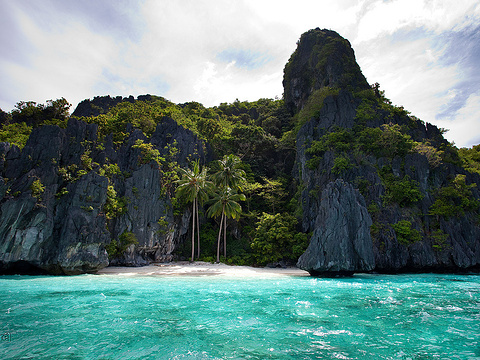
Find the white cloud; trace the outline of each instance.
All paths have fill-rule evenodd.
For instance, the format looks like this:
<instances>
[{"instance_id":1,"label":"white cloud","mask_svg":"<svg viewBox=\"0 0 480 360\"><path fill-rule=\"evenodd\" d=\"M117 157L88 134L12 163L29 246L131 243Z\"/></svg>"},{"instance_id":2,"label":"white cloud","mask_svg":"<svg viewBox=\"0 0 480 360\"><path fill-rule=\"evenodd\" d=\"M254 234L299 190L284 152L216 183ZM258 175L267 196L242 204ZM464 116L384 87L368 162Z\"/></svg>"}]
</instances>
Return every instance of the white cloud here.
<instances>
[{"instance_id":1,"label":"white cloud","mask_svg":"<svg viewBox=\"0 0 480 360\"><path fill-rule=\"evenodd\" d=\"M284 0L183 0L169 1L147 0L139 2L104 0L99 5L94 1L45 0L41 3L23 0L12 2L0 0L0 21L0 32L11 36L0 36L0 44L10 51L0 54L0 107L8 111L19 100L33 100L39 102L63 96L75 105L81 100L99 95L125 96L149 93L163 96L175 102L198 101L207 106L236 100L251 100L282 95L283 68L296 46L296 42L303 32L316 27L333 29L351 42L362 70L370 83L379 82L389 98L425 121L440 125L438 114L462 92L461 83L478 64L474 55L467 62L456 56L444 61L452 47L445 42L446 34L456 33L450 40L474 41L462 31L479 25L480 7L477 1L423 0L341 0L337 1L301 0L294 3ZM475 94L457 114L454 127L465 128L464 124L470 124L475 114ZM453 129L447 134L459 134L455 142L461 146L464 137L451 126L443 126ZM470 81L468 95L479 91L475 81ZM463 51L477 54L475 48L461 45Z\"/></svg>"},{"instance_id":2,"label":"white cloud","mask_svg":"<svg viewBox=\"0 0 480 360\"><path fill-rule=\"evenodd\" d=\"M470 147L480 143L480 134L478 130L480 129L480 91L469 96L464 107L458 111L453 119L444 119L436 121L439 126L450 130L444 135L449 141L453 141L459 147Z\"/></svg>"},{"instance_id":3,"label":"white cloud","mask_svg":"<svg viewBox=\"0 0 480 360\"><path fill-rule=\"evenodd\" d=\"M452 102L458 100L454 95L460 93L458 89L470 70L466 68L466 61L444 62L447 55L450 59L452 49L447 42L452 32L456 32L456 36L473 24L478 24L479 5L473 1L452 2L446 1L411 1L397 0L388 2L371 2L365 3L359 23L358 34L352 41L361 68L370 83L379 82L389 98L396 104L403 106L413 114L425 121L443 127L449 127L438 119L440 114L445 111ZM468 117L466 112L464 117L458 117L454 126L464 127L462 122ZM454 139L459 146L466 145L460 139ZM464 46L463 51L468 51L473 51ZM471 37L465 41L475 41ZM455 133L450 131L449 138ZM463 58L455 54L454 58Z\"/></svg>"},{"instance_id":4,"label":"white cloud","mask_svg":"<svg viewBox=\"0 0 480 360\"><path fill-rule=\"evenodd\" d=\"M358 36L355 40L358 42L371 40L381 35L391 34L403 27L416 24L420 21L423 13L423 4L417 0L401 0L403 1L383 2L376 2L370 5L366 13L361 19L358 28Z\"/></svg>"},{"instance_id":5,"label":"white cloud","mask_svg":"<svg viewBox=\"0 0 480 360\"><path fill-rule=\"evenodd\" d=\"M211 62L205 62L202 74L197 80L194 86L194 90L198 98L200 97L206 100L206 102L218 105L220 102L232 102L236 99L254 101L265 97L265 89L269 89L271 98L277 96L281 97L283 90L281 84L283 73L279 72L275 73L265 73L262 71L258 71L255 77L250 75L248 70L241 68L236 68L233 62L228 64L215 64ZM248 76L249 81L242 81Z\"/></svg>"},{"instance_id":6,"label":"white cloud","mask_svg":"<svg viewBox=\"0 0 480 360\"><path fill-rule=\"evenodd\" d=\"M423 39L391 43L387 37L379 41L371 43L357 51L358 60L367 79L370 83L379 82L381 86L386 92L386 96L391 99L394 104L402 105L414 115L428 122L435 123L435 116L440 108L447 100L447 93L451 86L455 83L458 76L459 69L454 65L446 67L436 65L432 59L438 56L428 46L428 39Z\"/></svg>"},{"instance_id":7,"label":"white cloud","mask_svg":"<svg viewBox=\"0 0 480 360\"><path fill-rule=\"evenodd\" d=\"M170 86L170 90L165 95L173 101L180 102L195 100L209 106L238 97L243 100L252 98L251 94L258 93L257 88L264 89L264 97L281 95L281 77L277 86L272 89L271 82L258 83L260 69L262 75L268 77L274 72L278 72L278 66L282 68L288 57L285 51L279 51L276 45L282 42L281 32L276 25L264 25L253 9L240 2L227 1L214 4L210 1L181 1L167 6L156 1L147 1L143 9L148 30L140 43L135 48L135 52L140 54L140 63L145 72L162 76ZM234 66L227 66L219 55L227 50L233 53L256 54L268 60L262 61L250 71L239 70L240 62ZM238 90L245 87L251 87L250 95ZM282 64L279 65L278 58L282 55ZM285 49L284 44L279 50Z\"/></svg>"},{"instance_id":8,"label":"white cloud","mask_svg":"<svg viewBox=\"0 0 480 360\"><path fill-rule=\"evenodd\" d=\"M68 96L67 101L76 102L83 100L85 93L89 93L102 73L102 69L111 63L111 59L117 57L117 49L110 40L91 32L80 23L70 23L68 27L62 26L46 31L39 27L32 18L23 13L17 13L17 19L24 32L30 34L29 38L31 47L27 61L18 63L2 60L1 65L2 76L8 84L9 99L15 96L15 102L22 100L31 100L41 103L48 99L64 97ZM2 88L2 95L6 90Z\"/></svg>"},{"instance_id":9,"label":"white cloud","mask_svg":"<svg viewBox=\"0 0 480 360\"><path fill-rule=\"evenodd\" d=\"M475 0L464 0L460 1L440 0L433 1L425 0L396 0L392 1L377 1L369 2L365 7L366 10L359 23L357 42L374 40L377 36L390 35L401 29L423 28L438 33L444 32L453 28L459 29L472 24L474 17L470 17L471 14L476 15L480 11L480 7Z\"/></svg>"},{"instance_id":10,"label":"white cloud","mask_svg":"<svg viewBox=\"0 0 480 360\"><path fill-rule=\"evenodd\" d=\"M246 0L245 2L256 14L264 23L279 24L283 27L288 27L295 35L297 39L304 32L312 28L320 27L323 28L330 28L341 33L347 28L356 22L357 15L365 1L349 0L326 1L310 0L299 0L295 2L287 0Z\"/></svg>"}]
</instances>

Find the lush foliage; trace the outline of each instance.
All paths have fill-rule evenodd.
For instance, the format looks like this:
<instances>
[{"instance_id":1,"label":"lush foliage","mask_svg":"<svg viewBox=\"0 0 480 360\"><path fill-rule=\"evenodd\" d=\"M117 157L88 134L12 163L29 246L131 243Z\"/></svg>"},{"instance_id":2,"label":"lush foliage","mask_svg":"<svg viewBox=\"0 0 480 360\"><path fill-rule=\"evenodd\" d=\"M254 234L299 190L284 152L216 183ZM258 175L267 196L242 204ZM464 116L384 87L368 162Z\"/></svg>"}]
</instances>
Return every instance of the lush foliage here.
<instances>
[{"instance_id":1,"label":"lush foliage","mask_svg":"<svg viewBox=\"0 0 480 360\"><path fill-rule=\"evenodd\" d=\"M281 260L288 260L295 261L305 251L308 244L308 235L297 231L296 228L298 221L295 217L287 213L282 214L278 213L274 215L263 213L258 222L254 238L251 246L253 250L253 257L256 263L260 265L264 265L277 262Z\"/></svg>"},{"instance_id":2,"label":"lush foliage","mask_svg":"<svg viewBox=\"0 0 480 360\"><path fill-rule=\"evenodd\" d=\"M450 247L448 244L449 235L445 233L440 229L438 229L433 231L430 235L430 238L432 242L432 246L435 251L443 251L449 248Z\"/></svg>"},{"instance_id":3,"label":"lush foliage","mask_svg":"<svg viewBox=\"0 0 480 360\"><path fill-rule=\"evenodd\" d=\"M338 154L335 174L339 174L343 171L351 167L350 162L343 153L350 152L360 157L371 155L392 159L396 156L403 156L417 149L416 144L401 126L397 124L385 124L378 128L374 128L361 126L357 126L352 129L341 128L337 128L332 131L325 134L318 140L313 140L305 152L311 157L307 162L307 167L313 170L317 168L320 163L322 157L328 150ZM426 147L419 148L419 152Z\"/></svg>"},{"instance_id":4,"label":"lush foliage","mask_svg":"<svg viewBox=\"0 0 480 360\"><path fill-rule=\"evenodd\" d=\"M21 101L16 104L15 108L11 113L10 123L20 123L25 122L28 126L32 126L34 127L46 124L64 125L69 115L69 110L71 106L65 98L55 100L48 100L46 104L38 104L32 101L24 102L26 101Z\"/></svg>"},{"instance_id":5,"label":"lush foliage","mask_svg":"<svg viewBox=\"0 0 480 360\"><path fill-rule=\"evenodd\" d=\"M19 147L20 149L24 147L29 137L32 130L32 126L28 126L25 122L17 123L7 124L3 125L0 130L0 142L9 142Z\"/></svg>"},{"instance_id":6,"label":"lush foliage","mask_svg":"<svg viewBox=\"0 0 480 360\"><path fill-rule=\"evenodd\" d=\"M0 142L8 142L22 148L24 147L33 128L43 125L56 125L65 127L71 105L63 98L55 100L48 100L46 104L38 104L32 101L27 102L23 101L18 102L15 107L10 113L6 114L0 126Z\"/></svg>"},{"instance_id":7,"label":"lush foliage","mask_svg":"<svg viewBox=\"0 0 480 360\"><path fill-rule=\"evenodd\" d=\"M402 178L396 177L389 166L386 166L381 169L380 174L383 184L385 187L385 193L383 197L384 203L387 204L397 203L401 207L409 206L414 204L422 199L423 195L420 190L417 183L406 175Z\"/></svg>"},{"instance_id":8,"label":"lush foliage","mask_svg":"<svg viewBox=\"0 0 480 360\"><path fill-rule=\"evenodd\" d=\"M407 220L400 220L400 221L392 225L392 227L395 231L396 236L398 242L402 244L407 246L422 239L420 232L412 227L412 223Z\"/></svg>"},{"instance_id":9,"label":"lush foliage","mask_svg":"<svg viewBox=\"0 0 480 360\"><path fill-rule=\"evenodd\" d=\"M99 125L99 133L102 137L111 133L116 144L121 144L128 134L128 128L130 124L139 129L148 137L152 135L155 130L157 125L162 121L165 116L171 117L179 123L189 128L194 128L190 119L185 116L180 107L161 97L151 96L150 100L138 101L125 101L121 102L101 115L80 118L88 123L94 123Z\"/></svg>"},{"instance_id":10,"label":"lush foliage","mask_svg":"<svg viewBox=\"0 0 480 360\"><path fill-rule=\"evenodd\" d=\"M112 219L126 213L127 209L128 200L124 197L118 197L115 189L113 185L108 185L107 192L107 197L106 202L103 208L103 210L107 219Z\"/></svg>"},{"instance_id":11,"label":"lush foliage","mask_svg":"<svg viewBox=\"0 0 480 360\"><path fill-rule=\"evenodd\" d=\"M437 193L437 197L430 209L430 215L433 215L449 217L456 217L463 216L466 211L475 211L478 213L480 204L479 201L472 196L472 188L476 187L475 183L467 185L466 182L466 175L458 174L453 180L450 185L440 188Z\"/></svg>"},{"instance_id":12,"label":"lush foliage","mask_svg":"<svg viewBox=\"0 0 480 360\"><path fill-rule=\"evenodd\" d=\"M438 149L435 147L431 145L429 141L426 141L422 142L416 142L414 146L414 150L418 153L425 156L427 158L429 165L435 168L441 165L442 161L443 151Z\"/></svg>"},{"instance_id":13,"label":"lush foliage","mask_svg":"<svg viewBox=\"0 0 480 360\"><path fill-rule=\"evenodd\" d=\"M334 159L334 163L333 166L331 170L333 174L338 175L340 175L352 167L352 165L348 157L341 155L342 156L338 156Z\"/></svg>"},{"instance_id":14,"label":"lush foliage","mask_svg":"<svg viewBox=\"0 0 480 360\"><path fill-rule=\"evenodd\" d=\"M317 117L322 109L325 99L329 96L334 96L339 94L339 88L323 87L311 93L305 105L295 117L297 123L296 127L299 128L313 117Z\"/></svg>"},{"instance_id":15,"label":"lush foliage","mask_svg":"<svg viewBox=\"0 0 480 360\"><path fill-rule=\"evenodd\" d=\"M41 200L41 198L45 190L45 186L42 183L40 179L35 179L31 185L30 187L32 194L32 196L36 198L37 200Z\"/></svg>"},{"instance_id":16,"label":"lush foliage","mask_svg":"<svg viewBox=\"0 0 480 360\"><path fill-rule=\"evenodd\" d=\"M465 148L462 148L457 151L459 155L462 160L465 169L470 172L480 174L480 145L476 145L469 149Z\"/></svg>"},{"instance_id":17,"label":"lush foliage","mask_svg":"<svg viewBox=\"0 0 480 360\"><path fill-rule=\"evenodd\" d=\"M118 242L114 239L107 245L105 247L106 250L110 259L118 258L123 255L128 248L132 245L137 245L138 241L134 233L126 231L118 237Z\"/></svg>"}]
</instances>

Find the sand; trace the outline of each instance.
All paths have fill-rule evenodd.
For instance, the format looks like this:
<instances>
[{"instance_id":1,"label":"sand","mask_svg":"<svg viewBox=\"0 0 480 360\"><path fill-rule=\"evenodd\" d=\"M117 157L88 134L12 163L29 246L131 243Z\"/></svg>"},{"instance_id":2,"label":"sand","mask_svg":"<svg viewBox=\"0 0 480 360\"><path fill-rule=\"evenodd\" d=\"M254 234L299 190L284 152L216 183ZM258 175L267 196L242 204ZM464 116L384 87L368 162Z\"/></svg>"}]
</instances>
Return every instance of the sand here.
<instances>
[{"instance_id":1,"label":"sand","mask_svg":"<svg viewBox=\"0 0 480 360\"><path fill-rule=\"evenodd\" d=\"M271 277L294 276L309 276L308 272L302 270L297 268L258 268L247 266L234 266L223 264L215 264L197 261L192 263L188 262L175 262L163 264L152 264L148 266L140 267L107 267L97 272L97 274L104 275L139 276L209 276L232 277L247 277L260 278Z\"/></svg>"}]
</instances>

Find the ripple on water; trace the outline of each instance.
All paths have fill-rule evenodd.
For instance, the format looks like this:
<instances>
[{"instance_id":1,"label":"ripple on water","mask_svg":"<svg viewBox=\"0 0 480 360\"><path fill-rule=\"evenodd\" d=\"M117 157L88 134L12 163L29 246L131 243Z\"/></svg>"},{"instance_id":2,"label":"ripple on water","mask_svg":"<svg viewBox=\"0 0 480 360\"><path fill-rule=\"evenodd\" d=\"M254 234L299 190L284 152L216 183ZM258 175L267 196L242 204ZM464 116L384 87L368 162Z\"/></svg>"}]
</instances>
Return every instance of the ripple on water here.
<instances>
[{"instance_id":1,"label":"ripple on water","mask_svg":"<svg viewBox=\"0 0 480 360\"><path fill-rule=\"evenodd\" d=\"M427 275L360 275L344 279L290 278L275 279L179 278L138 277L132 278L87 276L69 277L0 277L0 310L1 331L10 335L11 341L0 342L1 351L9 358L70 358L163 359L311 359L319 358L332 359L378 358L382 359L449 358L454 354L461 359L480 357L480 276Z\"/></svg>"}]
</instances>

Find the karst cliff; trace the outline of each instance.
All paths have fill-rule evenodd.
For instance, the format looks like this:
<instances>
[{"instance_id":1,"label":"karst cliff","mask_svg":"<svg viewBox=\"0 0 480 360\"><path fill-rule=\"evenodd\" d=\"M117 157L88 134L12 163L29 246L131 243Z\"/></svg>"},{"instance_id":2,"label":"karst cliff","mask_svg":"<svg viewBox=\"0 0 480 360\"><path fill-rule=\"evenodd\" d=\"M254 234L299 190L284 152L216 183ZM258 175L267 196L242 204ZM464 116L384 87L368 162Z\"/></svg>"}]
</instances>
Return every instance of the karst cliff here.
<instances>
[{"instance_id":1,"label":"karst cliff","mask_svg":"<svg viewBox=\"0 0 480 360\"><path fill-rule=\"evenodd\" d=\"M197 103L173 104L162 98L149 95L128 98L104 96L81 102L71 115L62 117L47 107L40 108L24 103L10 114L1 112L3 141L0 146L0 273L80 274L96 271L110 264L138 266L180 258L188 251L191 216L190 207L175 198L175 183L179 167L187 168L194 160L207 167L228 152L240 155L250 186L243 206L245 217L229 223L230 251L245 264L295 264L313 275L346 275L358 272L381 272L386 273L436 271L448 272L478 270L480 265L480 169L475 149L459 150L442 137L443 130L422 121L387 99L378 84L369 85L357 63L350 43L334 31L316 28L303 34L284 70L284 100L262 99L255 103L237 102L208 109ZM266 213L271 213L269 235L284 214L288 214L292 232L291 240L258 235L267 219ZM213 249L217 223L201 210L202 249ZM15 143L10 129L22 129L25 139ZM254 251L276 251L275 258ZM272 245L259 246L259 239Z\"/></svg>"}]
</instances>

